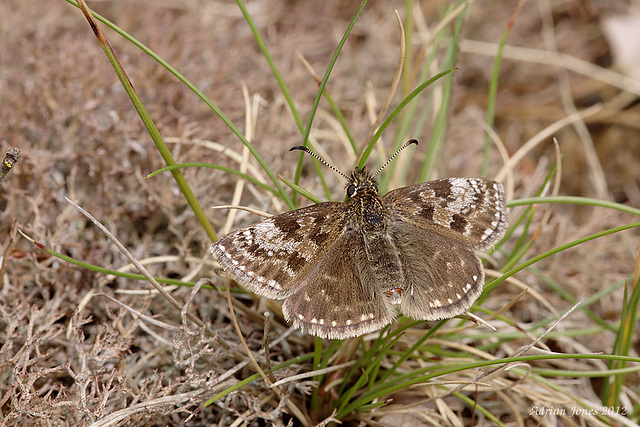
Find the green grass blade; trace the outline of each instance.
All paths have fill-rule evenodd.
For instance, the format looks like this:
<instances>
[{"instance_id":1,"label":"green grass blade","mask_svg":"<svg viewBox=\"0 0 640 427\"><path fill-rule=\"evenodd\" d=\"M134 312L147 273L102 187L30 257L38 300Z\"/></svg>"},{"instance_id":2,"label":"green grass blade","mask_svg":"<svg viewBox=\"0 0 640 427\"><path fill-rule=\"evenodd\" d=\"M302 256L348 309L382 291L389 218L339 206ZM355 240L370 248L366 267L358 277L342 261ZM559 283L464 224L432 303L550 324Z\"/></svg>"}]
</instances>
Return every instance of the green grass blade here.
<instances>
[{"instance_id":1,"label":"green grass blade","mask_svg":"<svg viewBox=\"0 0 640 427\"><path fill-rule=\"evenodd\" d=\"M366 161L373 149L376 143L389 125L402 110L416 97L430 85L441 78L455 70L452 68L439 73L421 84L402 100L395 109L394 109L380 126L363 152L358 165L359 170L363 168Z\"/></svg>"},{"instance_id":2,"label":"green grass blade","mask_svg":"<svg viewBox=\"0 0 640 427\"><path fill-rule=\"evenodd\" d=\"M254 177L232 168L210 163L198 162L188 162L186 163L176 164L159 169L147 175L147 179L155 176L161 173L172 170L190 167L197 167L221 170L235 175L280 197L283 195L276 189L260 181Z\"/></svg>"},{"instance_id":3,"label":"green grass blade","mask_svg":"<svg viewBox=\"0 0 640 427\"><path fill-rule=\"evenodd\" d=\"M369 0L363 0L344 33L342 38L332 56L326 69L310 111L303 136L303 141L302 145L307 146L308 140L315 115L326 86L330 75L341 51L356 22L367 3ZM301 174L302 169L303 153L300 153L295 175L294 183L298 184Z\"/></svg>"},{"instance_id":4,"label":"green grass blade","mask_svg":"<svg viewBox=\"0 0 640 427\"><path fill-rule=\"evenodd\" d=\"M441 147L444 143L447 127L453 82L453 76L451 75L444 79L442 91L443 92L442 101L438 111L427 150L427 154L424 162L418 177L418 182L423 182L431 179L433 172ZM455 67L460 36L464 19L464 15L460 14L456 20L453 36L452 40L449 41L442 67L451 68Z\"/></svg>"},{"instance_id":5,"label":"green grass blade","mask_svg":"<svg viewBox=\"0 0 640 427\"><path fill-rule=\"evenodd\" d=\"M240 381L226 389L220 392L204 403L200 409L204 408L235 391L261 378L260 374L256 373ZM294 364L304 362L313 358L314 354L313 353L309 353L288 360L271 367L274 372L285 368Z\"/></svg>"},{"instance_id":6,"label":"green grass blade","mask_svg":"<svg viewBox=\"0 0 640 427\"><path fill-rule=\"evenodd\" d=\"M393 365L390 369L387 370L381 378L379 382L384 382L393 375L396 374L395 373L402 363L409 359L422 344L431 337L449 320L447 319L445 320L441 320L428 331L419 339L406 351L402 355Z\"/></svg>"},{"instance_id":7,"label":"green grass blade","mask_svg":"<svg viewBox=\"0 0 640 427\"><path fill-rule=\"evenodd\" d=\"M483 295L491 292L496 286L515 274L538 262L555 254L592 240L619 232L635 228L640 227L640 222L634 223L606 230L583 237L545 252L521 264L505 273L500 277L493 280L485 286L485 291Z\"/></svg>"},{"instance_id":8,"label":"green grass blade","mask_svg":"<svg viewBox=\"0 0 640 427\"><path fill-rule=\"evenodd\" d=\"M506 271L514 266L522 259L537 237L537 232L527 240L530 228L532 224L536 208L535 205L529 205L515 224L520 224L526 216L525 230L521 234L507 260L500 270L502 271ZM554 162L553 166L551 167L542 183L539 187L536 193L536 196L540 196L557 170L557 162ZM518 225L511 226L511 230L515 231ZM500 241L504 242L505 238Z\"/></svg>"},{"instance_id":9,"label":"green grass blade","mask_svg":"<svg viewBox=\"0 0 640 427\"><path fill-rule=\"evenodd\" d=\"M288 106L298 127L301 131L304 129L304 125L300 116L296 108L290 93L273 59L265 42L248 12L242 0L236 0L236 2L241 11L245 20L252 32L262 54L268 63L273 75L276 80Z\"/></svg>"},{"instance_id":10,"label":"green grass blade","mask_svg":"<svg viewBox=\"0 0 640 427\"><path fill-rule=\"evenodd\" d=\"M96 13L92 12L92 15L101 22L113 30L160 64L197 95L225 124L249 150L261 167L269 177L281 194L281 199L285 201L290 208L294 208L291 198L285 193L276 176L255 148L244 136L238 127L201 91L194 84L158 55L145 45L136 39L107 19ZM64 0L78 8L80 6L73 0Z\"/></svg>"},{"instance_id":11,"label":"green grass blade","mask_svg":"<svg viewBox=\"0 0 640 427\"><path fill-rule=\"evenodd\" d=\"M497 96L498 84L500 69L503 56L503 51L516 18L520 11L523 3L521 2L516 8L509 21L498 45L498 51L495 58L489 83L489 90L487 100L487 109L486 122L489 128L493 128L495 119L495 108ZM488 175L489 161L489 154L492 143L490 135L486 134L483 158L483 162L481 176L485 177Z\"/></svg>"},{"instance_id":12,"label":"green grass blade","mask_svg":"<svg viewBox=\"0 0 640 427\"><path fill-rule=\"evenodd\" d=\"M507 202L507 207L512 207L526 205L553 203L579 204L587 206L597 206L609 208L617 210L621 212L629 213L640 217L640 209L618 203L598 199L574 196L558 196L556 197L539 197L516 199Z\"/></svg>"},{"instance_id":13,"label":"green grass blade","mask_svg":"<svg viewBox=\"0 0 640 427\"><path fill-rule=\"evenodd\" d=\"M463 394L458 392L452 394L463 402L471 409L475 410L483 414L489 420L495 425L501 427L507 426L503 423L486 408L478 403L478 402Z\"/></svg>"},{"instance_id":14,"label":"green grass blade","mask_svg":"<svg viewBox=\"0 0 640 427\"><path fill-rule=\"evenodd\" d=\"M640 276L637 264L635 274L631 287L627 285L624 289L624 297L620 324L616 334L616 338L612 353L620 355L628 355L632 348L634 341L635 328L637 327L637 322L638 306L640 299ZM611 377L607 378L603 391L602 401L605 406L614 407L620 406L620 397L622 389L626 382L627 372L620 372ZM627 362L619 360L612 360L609 366L612 371L619 370L624 370Z\"/></svg>"},{"instance_id":15,"label":"green grass blade","mask_svg":"<svg viewBox=\"0 0 640 427\"><path fill-rule=\"evenodd\" d=\"M386 341L385 332L388 330L389 326L387 326L381 330L379 336L373 343L368 350L364 350L364 342L361 338L363 349L363 353L354 366L352 366L345 376L342 384L338 389L338 395L343 396L353 377L358 370L370 363L371 360L376 351L383 346Z\"/></svg>"},{"instance_id":16,"label":"green grass blade","mask_svg":"<svg viewBox=\"0 0 640 427\"><path fill-rule=\"evenodd\" d=\"M134 280L138 280L147 281L146 277L140 274L123 272L99 266L78 260L48 248L41 244L27 237L27 239L33 242L41 250L59 259L84 269L107 275L112 275L118 277ZM154 276L157 282L172 285L194 287L196 283L192 282L186 282L181 280ZM247 292L239 288L235 288L231 291L244 294ZM204 285L201 287L208 289L213 289L210 285Z\"/></svg>"},{"instance_id":17,"label":"green grass blade","mask_svg":"<svg viewBox=\"0 0 640 427\"><path fill-rule=\"evenodd\" d=\"M381 398L390 394L419 383L426 383L435 378L445 375L468 370L473 370L510 363L514 363L547 360L576 359L585 359L608 360L617 359L629 362L640 362L640 358L634 357L597 354L564 354L552 353L554 354L534 355L527 355L500 359L486 360L468 363L463 363L449 366L424 375L423 373L433 370L433 366L417 369L411 372L397 377L384 383L380 383L373 389L366 392L353 401L336 415L338 419L368 403L377 398Z\"/></svg>"},{"instance_id":18,"label":"green grass blade","mask_svg":"<svg viewBox=\"0 0 640 427\"><path fill-rule=\"evenodd\" d=\"M599 300L605 296L610 294L621 287L620 284L615 284L611 286L601 290L584 301L580 308L592 321L604 329L614 331L615 327L603 319L587 307L592 303ZM530 272L540 279L541 282L545 284L555 293L572 305L578 302L576 298L573 295L566 291L562 285L556 282L536 268L531 267Z\"/></svg>"},{"instance_id":19,"label":"green grass blade","mask_svg":"<svg viewBox=\"0 0 640 427\"><path fill-rule=\"evenodd\" d=\"M282 182L293 190L309 200L315 203L321 203L324 201L323 200L301 187L290 181L286 179L281 177Z\"/></svg>"},{"instance_id":20,"label":"green grass blade","mask_svg":"<svg viewBox=\"0 0 640 427\"><path fill-rule=\"evenodd\" d=\"M128 96L154 143L158 151L167 165L173 165L176 163L171 153L164 143L163 139L132 84L103 33L95 20L95 18L84 2L82 7L76 4L82 11L90 25L98 41ZM185 198L195 215L209 237L212 241L216 241L216 234L186 180L179 169L171 171L173 177Z\"/></svg>"}]
</instances>

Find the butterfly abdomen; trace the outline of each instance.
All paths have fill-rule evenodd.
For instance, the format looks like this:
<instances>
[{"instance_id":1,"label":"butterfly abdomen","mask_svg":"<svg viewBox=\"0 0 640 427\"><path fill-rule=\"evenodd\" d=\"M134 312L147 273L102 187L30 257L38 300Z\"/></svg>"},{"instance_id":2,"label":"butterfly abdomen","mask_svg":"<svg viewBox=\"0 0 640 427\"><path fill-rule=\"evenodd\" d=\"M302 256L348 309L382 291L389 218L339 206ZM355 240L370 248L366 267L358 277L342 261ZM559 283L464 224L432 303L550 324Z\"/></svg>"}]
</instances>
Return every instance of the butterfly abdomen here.
<instances>
[{"instance_id":1,"label":"butterfly abdomen","mask_svg":"<svg viewBox=\"0 0 640 427\"><path fill-rule=\"evenodd\" d=\"M393 243L391 238L387 232L364 234L365 250L375 281L382 290L389 296L391 290L402 289L404 280L402 273L400 260L398 254L397 249ZM398 299L397 303L401 302Z\"/></svg>"}]
</instances>

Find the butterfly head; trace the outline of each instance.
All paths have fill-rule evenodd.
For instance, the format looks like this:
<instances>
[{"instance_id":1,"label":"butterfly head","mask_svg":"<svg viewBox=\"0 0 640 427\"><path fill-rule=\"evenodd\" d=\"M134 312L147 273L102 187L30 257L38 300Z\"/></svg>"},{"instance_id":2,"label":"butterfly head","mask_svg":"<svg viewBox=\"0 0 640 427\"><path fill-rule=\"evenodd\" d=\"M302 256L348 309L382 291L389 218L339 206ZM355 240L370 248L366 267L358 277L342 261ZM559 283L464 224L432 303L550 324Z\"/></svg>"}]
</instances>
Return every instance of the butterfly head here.
<instances>
[{"instance_id":1,"label":"butterfly head","mask_svg":"<svg viewBox=\"0 0 640 427\"><path fill-rule=\"evenodd\" d=\"M353 196L373 193L377 194L377 182L374 176L365 167L359 170L357 166L348 178L348 181L345 187L348 198L353 198Z\"/></svg>"}]
</instances>

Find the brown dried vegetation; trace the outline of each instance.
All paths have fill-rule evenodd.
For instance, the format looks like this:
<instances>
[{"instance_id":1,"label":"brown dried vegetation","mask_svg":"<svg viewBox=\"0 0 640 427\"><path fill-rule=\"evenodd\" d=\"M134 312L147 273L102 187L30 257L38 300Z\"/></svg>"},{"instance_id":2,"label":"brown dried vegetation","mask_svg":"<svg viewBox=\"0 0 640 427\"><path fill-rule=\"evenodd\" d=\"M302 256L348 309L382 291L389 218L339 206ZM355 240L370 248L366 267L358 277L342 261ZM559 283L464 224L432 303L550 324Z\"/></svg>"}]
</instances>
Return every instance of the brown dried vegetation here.
<instances>
[{"instance_id":1,"label":"brown dried vegetation","mask_svg":"<svg viewBox=\"0 0 640 427\"><path fill-rule=\"evenodd\" d=\"M45 253L16 233L15 225L44 246L83 262L117 270L129 262L101 232L64 200L65 195L92 213L140 260L161 256L147 266L154 275L189 281L210 277L216 287L225 283L214 274L208 239L168 172L145 180L146 174L165 166L79 10L62 1L40 3L11 0L0 3L0 142L21 148L23 158L0 187L0 241L4 274L0 279L0 425L180 425L199 404L254 372L234 331L224 291L178 287L172 294L186 306L181 313L153 292L147 282L112 277L75 266ZM191 80L242 129L246 115L241 85L261 99L253 141L273 170L291 179L298 156L286 152L302 138L242 15L232 2L169 1L165 2L98 2L90 6L151 48ZM566 95L580 109L602 102L606 108L584 122L597 158L586 156L584 139L570 125L555 133L563 156L560 194L599 197L640 207L640 106L635 95L570 69L505 55L500 75L495 128L510 154L550 124L570 114L560 97ZM489 77L494 59L478 41L497 44L517 3L477 1L466 19L455 78L447 142L437 172L439 176L472 176L480 173ZM359 2L255 0L246 2L304 119L318 88L296 56L299 51L321 74ZM158 64L115 33L104 31L151 115L178 162L203 161L238 166L197 140L211 141L241 152L241 144L207 106ZM541 294L548 305L528 293L504 314L523 327L571 306L544 283L549 277L578 300L633 275L639 233L631 231L596 240L552 257L516 277ZM380 105L385 98L397 64L398 34L393 9L404 15L405 2L371 2L362 14L334 70L328 89L345 115L352 133L360 143L371 126L364 95L368 90ZM554 1L548 15L542 0L528 2L516 20L507 44L542 51L550 49L544 35L554 34L558 52L606 68L613 68L610 48L601 31L602 16L628 13L626 1ZM241 418L249 425L287 425L294 404L316 423L330 414L308 412L308 395L314 386L309 378L286 384L276 396L259 379L202 410L189 425L228 425ZM449 397L440 405L420 405L421 401L442 391L424 386L392 395L395 403L378 411L353 415L393 425L493 424ZM537 425L530 408L559 397L503 374L465 392L509 425ZM581 236L635 221L631 215L589 206L558 205L532 246L530 257ZM210 211L211 206L230 203L237 177L212 169L189 168L182 171L217 231L223 226L228 211ZM549 137L514 168L514 199L533 196L556 157ZM236 310L246 341L255 355L262 349L265 302L237 293ZM597 336L548 338L545 345L558 352L610 352L615 334L601 331ZM335 164L344 171L351 168L323 102L313 130ZM314 339L294 334L270 349L273 364L312 352ZM621 288L588 307L605 319L619 320L622 297ZM481 306L496 311L516 297L522 289L505 282ZM275 208L261 190L247 184L241 203L274 213ZM596 403L601 384L582 378L563 388ZM536 364L577 371L606 369L603 362L584 360ZM419 17L433 27L445 2L421 2ZM578 329L590 324L584 312L576 311L561 327ZM529 342L523 336L491 351L498 358ZM345 344L335 364L358 358L358 342ZM309 361L277 372L277 378L312 370ZM278 315L272 322L271 341L282 335L288 327ZM420 330L411 330L393 349L407 349L419 336ZM322 194L309 166L302 186ZM326 174L335 198L343 197L339 177ZM238 211L235 226L255 221L256 216ZM629 376L630 396L638 396L638 376ZM193 325L186 311L206 321L208 330ZM429 128L419 138L421 154L426 151ZM473 380L477 373L471 372L446 380ZM491 163L492 174L502 166L497 155ZM329 400L336 385L320 395ZM402 371L421 365L414 359ZM339 373L329 374L327 382L340 378Z\"/></svg>"}]
</instances>

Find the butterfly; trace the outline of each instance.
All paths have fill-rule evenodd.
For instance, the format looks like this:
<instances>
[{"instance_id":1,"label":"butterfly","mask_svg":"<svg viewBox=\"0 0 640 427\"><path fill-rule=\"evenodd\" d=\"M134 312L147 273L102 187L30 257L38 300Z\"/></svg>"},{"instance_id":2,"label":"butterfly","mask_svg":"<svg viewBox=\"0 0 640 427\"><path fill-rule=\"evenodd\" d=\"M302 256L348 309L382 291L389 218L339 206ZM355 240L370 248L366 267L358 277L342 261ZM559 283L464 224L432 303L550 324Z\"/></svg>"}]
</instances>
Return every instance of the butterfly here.
<instances>
[{"instance_id":1,"label":"butterfly","mask_svg":"<svg viewBox=\"0 0 640 427\"><path fill-rule=\"evenodd\" d=\"M502 237L508 224L503 186L498 182L482 178L448 178L397 188L382 196L378 193L376 176L403 148L418 141L410 140L373 175L366 168L356 169L348 176L322 161L346 178L347 202L325 202L287 212L226 234L211 246L210 251L222 268L238 283L250 291L265 297L284 301L282 308L285 319L304 332L323 338L342 339L361 335L378 330L396 320L398 307L404 315L417 320L437 320L452 317L466 312L482 292L485 274L481 261L474 251L490 247ZM291 149L302 150L323 161L306 147L295 146Z\"/></svg>"}]
</instances>

